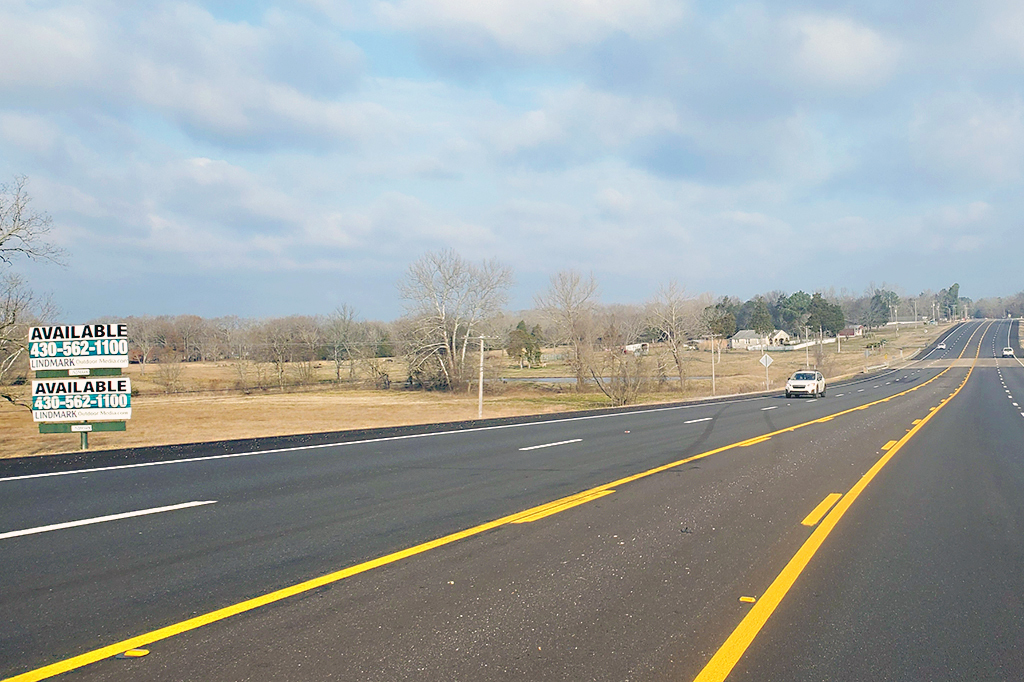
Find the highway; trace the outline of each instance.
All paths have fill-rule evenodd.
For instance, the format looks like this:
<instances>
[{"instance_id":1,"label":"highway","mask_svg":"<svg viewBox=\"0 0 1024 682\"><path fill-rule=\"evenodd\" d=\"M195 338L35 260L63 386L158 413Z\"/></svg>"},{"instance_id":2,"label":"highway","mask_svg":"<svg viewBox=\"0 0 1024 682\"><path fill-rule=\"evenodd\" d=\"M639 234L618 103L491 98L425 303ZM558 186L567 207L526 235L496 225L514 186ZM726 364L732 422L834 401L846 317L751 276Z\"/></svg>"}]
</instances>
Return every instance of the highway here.
<instances>
[{"instance_id":1,"label":"highway","mask_svg":"<svg viewBox=\"0 0 1024 682\"><path fill-rule=\"evenodd\" d=\"M947 350L929 349L908 367L832 386L824 399L789 399L776 395L400 435L370 434L350 442L228 452L213 447L192 457L90 467L63 460L6 467L0 483L0 678L41 680L70 671L75 680L811 680L1024 680L1024 555L1024 364L997 356L1005 344L1017 348L1017 321L968 321L947 333ZM151 652L137 659L112 657L134 647Z\"/></svg>"}]
</instances>

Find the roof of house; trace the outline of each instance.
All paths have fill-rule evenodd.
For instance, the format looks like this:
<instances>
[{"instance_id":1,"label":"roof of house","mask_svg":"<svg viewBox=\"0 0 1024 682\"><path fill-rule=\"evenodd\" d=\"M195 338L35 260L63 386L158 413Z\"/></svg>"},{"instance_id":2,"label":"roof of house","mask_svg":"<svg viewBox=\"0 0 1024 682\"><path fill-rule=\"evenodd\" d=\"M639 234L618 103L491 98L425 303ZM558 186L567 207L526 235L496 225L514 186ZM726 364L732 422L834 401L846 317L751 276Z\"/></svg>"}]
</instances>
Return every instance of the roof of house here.
<instances>
[{"instance_id":1,"label":"roof of house","mask_svg":"<svg viewBox=\"0 0 1024 682\"><path fill-rule=\"evenodd\" d=\"M731 338L737 340L759 340L764 337L753 330L740 330Z\"/></svg>"}]
</instances>

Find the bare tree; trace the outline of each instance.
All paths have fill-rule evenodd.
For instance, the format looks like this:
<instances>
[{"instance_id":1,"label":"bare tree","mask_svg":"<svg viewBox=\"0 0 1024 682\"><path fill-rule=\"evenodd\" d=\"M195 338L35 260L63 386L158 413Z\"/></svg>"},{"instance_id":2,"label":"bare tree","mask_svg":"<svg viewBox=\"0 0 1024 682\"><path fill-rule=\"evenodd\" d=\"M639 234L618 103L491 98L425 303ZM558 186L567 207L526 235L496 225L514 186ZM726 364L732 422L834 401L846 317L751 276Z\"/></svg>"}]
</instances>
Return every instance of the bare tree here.
<instances>
[{"instance_id":1,"label":"bare tree","mask_svg":"<svg viewBox=\"0 0 1024 682\"><path fill-rule=\"evenodd\" d=\"M277 376L278 387L283 389L285 381L285 371L287 363L291 361L294 348L294 327L290 320L286 318L268 320L260 326L259 333L262 344L262 349L266 358L273 366Z\"/></svg>"},{"instance_id":2,"label":"bare tree","mask_svg":"<svg viewBox=\"0 0 1024 682\"><path fill-rule=\"evenodd\" d=\"M127 321L128 325L129 341L132 346L137 351L141 369L140 373L145 375L146 367L160 343L157 321L153 317L147 316L129 318Z\"/></svg>"},{"instance_id":3,"label":"bare tree","mask_svg":"<svg viewBox=\"0 0 1024 682\"><path fill-rule=\"evenodd\" d=\"M303 317L295 319L294 335L301 354L297 368L300 383L309 385L315 383L316 377L316 362L319 358L323 343L323 335L320 320L314 317Z\"/></svg>"},{"instance_id":4,"label":"bare tree","mask_svg":"<svg viewBox=\"0 0 1024 682\"><path fill-rule=\"evenodd\" d=\"M646 326L645 316L641 312L618 305L613 311L609 311L602 327L602 350L596 356L590 368L591 375L600 390L617 406L634 403L646 389L651 377L648 355L638 342Z\"/></svg>"},{"instance_id":5,"label":"bare tree","mask_svg":"<svg viewBox=\"0 0 1024 682\"><path fill-rule=\"evenodd\" d=\"M471 336L479 333L479 326L488 316L498 312L507 299L507 292L514 280L511 269L494 260L484 261L478 265L464 259L451 249L429 252L413 264L398 285L412 324L407 327L411 366L421 371L437 368L439 376L436 385L453 388L462 384L465 375L467 346Z\"/></svg>"},{"instance_id":6,"label":"bare tree","mask_svg":"<svg viewBox=\"0 0 1024 682\"><path fill-rule=\"evenodd\" d=\"M39 300L18 275L8 273L0 276L0 397L15 405L29 407L22 390L17 390L17 386L25 383L28 370L27 344L28 330L31 325L48 321L54 314L53 305L47 300Z\"/></svg>"},{"instance_id":7,"label":"bare tree","mask_svg":"<svg viewBox=\"0 0 1024 682\"><path fill-rule=\"evenodd\" d=\"M660 334L660 339L668 348L676 368L680 384L680 390L685 391L687 374L686 367L689 357L687 350L690 338L699 332L700 322L700 313L704 306L696 299L687 295L684 289L673 280L666 285L662 285L647 305L649 325Z\"/></svg>"},{"instance_id":8,"label":"bare tree","mask_svg":"<svg viewBox=\"0 0 1024 682\"><path fill-rule=\"evenodd\" d=\"M176 352L170 352L161 357L154 381L159 385L163 386L166 393L174 393L182 390L182 384L181 380L183 372L182 360L180 354Z\"/></svg>"},{"instance_id":9,"label":"bare tree","mask_svg":"<svg viewBox=\"0 0 1024 682\"><path fill-rule=\"evenodd\" d=\"M359 345L363 340L363 330L357 319L357 314L353 308L346 304L337 308L333 313L328 316L324 329L325 341L329 354L335 365L336 375L336 380L340 382L342 362L348 361L350 382L355 380L355 362Z\"/></svg>"},{"instance_id":10,"label":"bare tree","mask_svg":"<svg viewBox=\"0 0 1024 682\"><path fill-rule=\"evenodd\" d=\"M11 184L0 184L0 388L0 396L12 403L27 407L27 403L19 397L21 393L9 387L12 381L23 383L19 377L12 376L26 364L28 325L46 319L53 313L50 302L38 300L22 279L17 275L6 271L18 257L61 263L64 252L46 239L53 223L49 215L37 212L31 207L31 199L26 190L27 180L24 176L16 176Z\"/></svg>"},{"instance_id":11,"label":"bare tree","mask_svg":"<svg viewBox=\"0 0 1024 682\"><path fill-rule=\"evenodd\" d=\"M194 315L181 315L174 319L174 330L180 340L181 361L188 362L202 359L200 351L200 338L206 331L206 321L201 317Z\"/></svg>"},{"instance_id":12,"label":"bare tree","mask_svg":"<svg viewBox=\"0 0 1024 682\"><path fill-rule=\"evenodd\" d=\"M253 384L257 387L265 388L265 375L258 361L256 350L256 325L252 321L236 318L226 318L223 327L223 344L235 370L238 388L247 393Z\"/></svg>"},{"instance_id":13,"label":"bare tree","mask_svg":"<svg viewBox=\"0 0 1024 682\"><path fill-rule=\"evenodd\" d=\"M16 256L23 256L35 260L48 260L61 263L65 252L46 239L52 227L52 219L48 214L36 212L31 206L31 199L26 190L27 180L26 176L16 176L11 184L0 184L0 262L10 266Z\"/></svg>"},{"instance_id":14,"label":"bare tree","mask_svg":"<svg viewBox=\"0 0 1024 682\"><path fill-rule=\"evenodd\" d=\"M594 344L593 319L597 298L597 283L591 273L585 277L580 273L570 269L558 273L552 277L547 292L536 299L536 304L555 327L557 331L557 341L570 347L571 356L569 362L577 381L577 391L583 390L585 384L589 366L588 359Z\"/></svg>"}]
</instances>

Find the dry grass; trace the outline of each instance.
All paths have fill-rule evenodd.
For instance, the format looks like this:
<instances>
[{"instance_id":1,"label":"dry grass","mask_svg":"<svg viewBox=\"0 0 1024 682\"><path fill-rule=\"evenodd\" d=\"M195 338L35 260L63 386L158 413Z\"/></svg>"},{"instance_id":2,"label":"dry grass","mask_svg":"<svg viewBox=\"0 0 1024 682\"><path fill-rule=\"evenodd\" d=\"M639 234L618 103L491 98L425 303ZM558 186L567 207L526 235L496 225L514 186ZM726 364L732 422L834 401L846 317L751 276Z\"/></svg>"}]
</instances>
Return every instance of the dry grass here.
<instances>
[{"instance_id":1,"label":"dry grass","mask_svg":"<svg viewBox=\"0 0 1024 682\"><path fill-rule=\"evenodd\" d=\"M127 370L139 395L133 399L133 415L126 432L90 434L90 448L101 449L257 437L466 420L477 418L476 392L452 394L401 390L338 389L337 385L321 383L311 387L293 387L284 392L273 389L246 394L236 390L238 375L231 362L182 364L178 384L189 393L166 393L156 365L148 367L144 376L136 365ZM577 394L569 387L495 383L496 391L485 396L485 418L556 412L608 406L608 401L596 391ZM935 338L945 328L923 327L902 331L897 339L892 331L845 343L841 354L836 354L834 345L826 346L825 369L830 379L862 371L865 366L899 361L901 349L906 357ZM40 434L28 411L3 403L0 407L0 458L74 451L78 446L78 434ZM764 372L758 352L725 351L716 369L718 395L764 390ZM685 392L678 390L678 382L666 382L661 389L643 397L642 402L669 401L710 395L710 380L690 379ZM521 371L495 352L488 359L491 376L568 376L561 363L548 363L547 367ZM772 388L778 388L793 371L804 367L806 356L814 360L813 348L807 355L802 351L774 353L770 374ZM687 368L691 377L711 376L710 352L693 352ZM320 363L315 377L322 383L335 377L333 364ZM886 350L864 357L866 343L886 338ZM397 361L386 364L393 379L404 377L404 367Z\"/></svg>"}]
</instances>

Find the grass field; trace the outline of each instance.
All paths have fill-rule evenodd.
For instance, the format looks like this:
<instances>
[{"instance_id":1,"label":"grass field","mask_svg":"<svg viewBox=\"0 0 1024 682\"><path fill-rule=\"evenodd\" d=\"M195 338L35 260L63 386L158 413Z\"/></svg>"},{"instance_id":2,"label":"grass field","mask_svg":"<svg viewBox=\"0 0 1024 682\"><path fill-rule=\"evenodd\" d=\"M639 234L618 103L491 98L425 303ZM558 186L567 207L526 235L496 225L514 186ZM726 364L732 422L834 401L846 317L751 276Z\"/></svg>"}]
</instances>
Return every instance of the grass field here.
<instances>
[{"instance_id":1,"label":"grass field","mask_svg":"<svg viewBox=\"0 0 1024 682\"><path fill-rule=\"evenodd\" d=\"M477 418L476 386L467 392L447 393L401 389L406 369L398 359L380 364L395 381L389 390L360 388L369 378L365 368L358 368L355 384L334 384L335 366L327 362L303 369L311 385L279 387L272 367L247 367L248 394L238 389L239 369L231 362L189 363L174 367L148 366L144 374L136 364L127 370L137 395L133 399L133 415L126 432L90 434L90 449L102 449L333 431L362 428L457 421ZM570 384L503 382L499 379L568 377L565 365L553 360L542 367L521 370L498 350L488 354L484 417L497 417L556 412L610 406L608 399L594 388L578 394ZM942 333L947 327L921 327L887 331L843 343L842 352L837 354L835 345L824 345L823 370L830 380L860 372L867 366L900 363ZM3 403L0 407L0 458L77 451L79 434L39 434L28 410ZM765 389L765 375L759 352L723 351L715 370L717 396ZM710 377L711 352L693 350L687 362L687 390L680 390L678 380L655 381L639 402L665 402L711 395ZM814 348L809 351L774 352L769 375L772 389L779 389L792 372L814 362ZM670 378L674 369L664 350L654 346L648 360L651 366L665 365ZM886 345L865 357L866 345L885 339ZM258 379L266 388L251 388ZM348 367L343 367L342 377L348 379ZM287 376L294 380L295 373L291 367Z\"/></svg>"}]
</instances>

